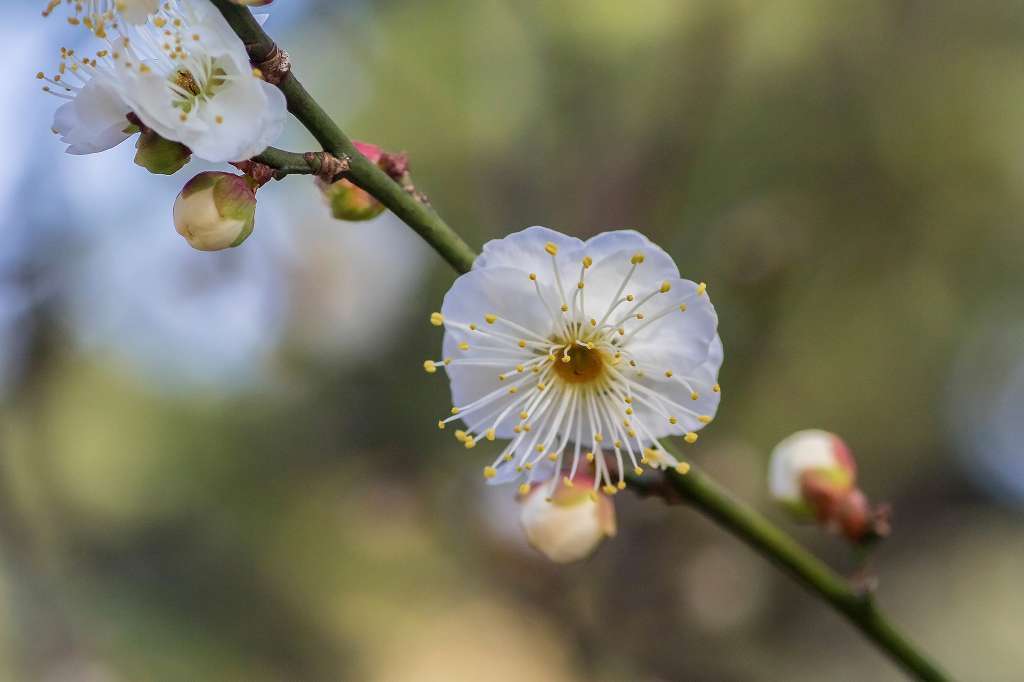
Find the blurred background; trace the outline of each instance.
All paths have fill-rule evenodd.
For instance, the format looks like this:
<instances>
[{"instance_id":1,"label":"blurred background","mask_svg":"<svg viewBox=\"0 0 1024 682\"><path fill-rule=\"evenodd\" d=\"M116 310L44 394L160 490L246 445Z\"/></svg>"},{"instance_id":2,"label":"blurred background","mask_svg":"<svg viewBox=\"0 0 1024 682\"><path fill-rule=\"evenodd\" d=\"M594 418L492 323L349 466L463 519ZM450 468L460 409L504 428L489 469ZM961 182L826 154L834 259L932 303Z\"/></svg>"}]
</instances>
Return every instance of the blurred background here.
<instances>
[{"instance_id":1,"label":"blurred background","mask_svg":"<svg viewBox=\"0 0 1024 682\"><path fill-rule=\"evenodd\" d=\"M132 165L132 143L89 158L66 156L48 126L59 101L38 91L35 72L56 66L58 45L87 46L83 32L39 15L43 0L21 0L4 9L0 198L0 679L102 682L128 680L787 680L899 680L901 675L844 622L731 537L690 510L619 495L619 535L584 564L552 566L523 543L513 488L485 488L479 474L491 451L467 451L434 427L449 405L444 375L426 376L420 362L437 354L441 336L427 321L454 275L415 235L387 214L365 225L333 222L307 178L275 183L262 190L256 232L241 248L214 254L195 252L172 230L170 204L198 163L168 179ZM859 457L864 491L895 507L895 533L872 559L887 610L958 677L977 681L1021 679L1024 601L1024 5L1014 0L692 0L517 2L509 0L277 0L266 27L291 53L299 75L351 136L410 153L418 185L472 245L539 223L582 237L616 227L638 227L674 255L685 276L710 282L726 348L720 416L691 451L694 460L849 574L860 562L839 540L790 524L766 501L765 472L770 447L794 430L819 426L842 434ZM311 139L294 124L280 146L311 150Z\"/></svg>"}]
</instances>

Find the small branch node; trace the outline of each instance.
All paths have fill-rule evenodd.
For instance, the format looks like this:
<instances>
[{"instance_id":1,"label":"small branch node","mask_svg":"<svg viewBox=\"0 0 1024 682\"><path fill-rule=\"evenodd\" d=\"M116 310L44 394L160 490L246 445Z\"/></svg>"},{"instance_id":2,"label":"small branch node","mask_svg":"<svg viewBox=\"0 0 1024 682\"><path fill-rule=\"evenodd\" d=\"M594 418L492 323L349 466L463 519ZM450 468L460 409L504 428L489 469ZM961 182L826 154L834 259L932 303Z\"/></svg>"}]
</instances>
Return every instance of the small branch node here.
<instances>
[{"instance_id":1,"label":"small branch node","mask_svg":"<svg viewBox=\"0 0 1024 682\"><path fill-rule=\"evenodd\" d=\"M324 182L329 184L337 181L350 167L350 158L344 155L340 158L326 152L308 152L304 154L305 161L314 172L317 177Z\"/></svg>"},{"instance_id":2,"label":"small branch node","mask_svg":"<svg viewBox=\"0 0 1024 682\"><path fill-rule=\"evenodd\" d=\"M291 72L291 65L290 58L287 52L279 47L275 44L265 58L259 61L253 61L254 68L258 70L261 77L267 82L273 85L280 85Z\"/></svg>"}]
</instances>

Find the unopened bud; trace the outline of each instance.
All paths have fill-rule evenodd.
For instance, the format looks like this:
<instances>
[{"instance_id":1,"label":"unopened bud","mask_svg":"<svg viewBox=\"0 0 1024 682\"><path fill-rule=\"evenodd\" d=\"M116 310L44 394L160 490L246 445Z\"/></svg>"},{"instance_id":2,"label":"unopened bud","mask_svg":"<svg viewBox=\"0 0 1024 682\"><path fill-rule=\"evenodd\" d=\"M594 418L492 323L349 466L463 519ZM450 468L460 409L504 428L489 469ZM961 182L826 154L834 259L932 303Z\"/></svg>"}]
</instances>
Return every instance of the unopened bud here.
<instances>
[{"instance_id":1,"label":"unopened bud","mask_svg":"<svg viewBox=\"0 0 1024 682\"><path fill-rule=\"evenodd\" d=\"M152 173L168 175L174 174L188 163L191 157L191 150L181 143L165 139L150 129L142 130L136 142L136 154L134 162Z\"/></svg>"},{"instance_id":2,"label":"unopened bud","mask_svg":"<svg viewBox=\"0 0 1024 682\"><path fill-rule=\"evenodd\" d=\"M256 204L254 184L249 178L224 172L205 172L197 175L186 184L174 203L173 213L175 228L193 248L205 251L215 251L240 245L251 233L254 227Z\"/></svg>"},{"instance_id":3,"label":"unopened bud","mask_svg":"<svg viewBox=\"0 0 1024 682\"><path fill-rule=\"evenodd\" d=\"M841 498L854 489L856 481L856 465L848 447L837 435L821 430L805 430L793 434L779 443L772 452L769 476L769 485L771 496L796 516L803 519L816 518L822 520L833 517L835 506Z\"/></svg>"},{"instance_id":4,"label":"unopened bud","mask_svg":"<svg viewBox=\"0 0 1024 682\"><path fill-rule=\"evenodd\" d=\"M323 193L335 219L347 221L362 221L369 220L381 214L386 208L374 197L345 178L329 183L318 178L317 183ZM404 154L390 154L374 144L356 141L354 145L359 152L396 181L402 183L408 178L408 157Z\"/></svg>"},{"instance_id":5,"label":"unopened bud","mask_svg":"<svg viewBox=\"0 0 1024 682\"><path fill-rule=\"evenodd\" d=\"M885 537L890 533L888 505L872 507L864 493L856 486L856 465L850 450L838 436L822 430L799 431L780 442L773 451L770 464L769 485L772 496L783 505L797 518L803 520L813 519L828 530L842 535L852 542L863 544Z\"/></svg>"},{"instance_id":6,"label":"unopened bud","mask_svg":"<svg viewBox=\"0 0 1024 682\"><path fill-rule=\"evenodd\" d=\"M351 221L362 221L369 220L381 214L384 210L384 206L375 198L367 192L346 179L341 179L330 184L318 179L317 182L331 210L332 217L338 220Z\"/></svg>"},{"instance_id":7,"label":"unopened bud","mask_svg":"<svg viewBox=\"0 0 1024 682\"><path fill-rule=\"evenodd\" d=\"M231 0L234 4L238 5L247 6L263 6L271 4L272 0Z\"/></svg>"},{"instance_id":8,"label":"unopened bud","mask_svg":"<svg viewBox=\"0 0 1024 682\"><path fill-rule=\"evenodd\" d=\"M549 498L549 484L534 485L521 501L521 522L529 544L556 563L569 563L588 557L606 537L613 537L616 532L615 510L611 498L604 495L593 496L593 481L581 475L576 475L572 488L560 482L554 494Z\"/></svg>"}]
</instances>

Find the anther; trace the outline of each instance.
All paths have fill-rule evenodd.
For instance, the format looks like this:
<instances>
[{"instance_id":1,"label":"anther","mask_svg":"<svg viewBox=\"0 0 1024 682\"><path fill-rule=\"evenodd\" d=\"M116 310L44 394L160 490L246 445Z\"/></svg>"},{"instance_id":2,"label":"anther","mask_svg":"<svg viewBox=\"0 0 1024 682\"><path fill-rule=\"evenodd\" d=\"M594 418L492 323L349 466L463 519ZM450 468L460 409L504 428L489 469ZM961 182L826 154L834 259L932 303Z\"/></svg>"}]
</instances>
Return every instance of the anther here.
<instances>
[{"instance_id":1,"label":"anther","mask_svg":"<svg viewBox=\"0 0 1024 682\"><path fill-rule=\"evenodd\" d=\"M644 253L638 252L633 255L630 261L632 265L638 265L644 262L645 258Z\"/></svg>"},{"instance_id":2,"label":"anther","mask_svg":"<svg viewBox=\"0 0 1024 682\"><path fill-rule=\"evenodd\" d=\"M699 399L699 395L696 391L692 391L690 395L690 397L692 401L696 401Z\"/></svg>"},{"instance_id":3,"label":"anther","mask_svg":"<svg viewBox=\"0 0 1024 682\"><path fill-rule=\"evenodd\" d=\"M592 258L588 256L584 256L582 260L582 265L583 263L584 268L590 268L593 263L593 262Z\"/></svg>"},{"instance_id":4,"label":"anther","mask_svg":"<svg viewBox=\"0 0 1024 682\"><path fill-rule=\"evenodd\" d=\"M547 242L544 248L547 253L552 256L556 256L558 252L558 247L552 242Z\"/></svg>"},{"instance_id":5,"label":"anther","mask_svg":"<svg viewBox=\"0 0 1024 682\"><path fill-rule=\"evenodd\" d=\"M530 491L530 485L527 483L523 483L518 487L518 492L520 496L526 496Z\"/></svg>"},{"instance_id":6,"label":"anther","mask_svg":"<svg viewBox=\"0 0 1024 682\"><path fill-rule=\"evenodd\" d=\"M688 443L691 444L695 443L698 439L698 434L694 432L689 432L684 436L684 440Z\"/></svg>"},{"instance_id":7,"label":"anther","mask_svg":"<svg viewBox=\"0 0 1024 682\"><path fill-rule=\"evenodd\" d=\"M423 362L423 369L429 374L434 374L437 370L436 364L432 360L427 360Z\"/></svg>"},{"instance_id":8,"label":"anther","mask_svg":"<svg viewBox=\"0 0 1024 682\"><path fill-rule=\"evenodd\" d=\"M592 463L594 461L595 457L594 453L592 452L587 452L585 455L585 459L586 459L588 463Z\"/></svg>"},{"instance_id":9,"label":"anther","mask_svg":"<svg viewBox=\"0 0 1024 682\"><path fill-rule=\"evenodd\" d=\"M443 315L439 312L435 312L431 314L430 319L431 324L435 326L439 326L443 325L444 321Z\"/></svg>"},{"instance_id":10,"label":"anther","mask_svg":"<svg viewBox=\"0 0 1024 682\"><path fill-rule=\"evenodd\" d=\"M698 286L696 292L698 296L699 296L703 295L706 291L707 287L707 283L701 282Z\"/></svg>"},{"instance_id":11,"label":"anther","mask_svg":"<svg viewBox=\"0 0 1024 682\"><path fill-rule=\"evenodd\" d=\"M705 415L702 415L697 417L698 421L699 421L703 424L707 424L711 422L713 417Z\"/></svg>"},{"instance_id":12,"label":"anther","mask_svg":"<svg viewBox=\"0 0 1024 682\"><path fill-rule=\"evenodd\" d=\"M493 466L488 466L483 469L483 474L484 478L489 479L493 478L497 475L497 471Z\"/></svg>"},{"instance_id":13,"label":"anther","mask_svg":"<svg viewBox=\"0 0 1024 682\"><path fill-rule=\"evenodd\" d=\"M677 474L683 475L687 474L690 470L690 465L685 462L680 462L675 466L675 470Z\"/></svg>"},{"instance_id":14,"label":"anther","mask_svg":"<svg viewBox=\"0 0 1024 682\"><path fill-rule=\"evenodd\" d=\"M485 321L489 324L493 324L497 320L497 316L489 313L485 315Z\"/></svg>"},{"instance_id":15,"label":"anther","mask_svg":"<svg viewBox=\"0 0 1024 682\"><path fill-rule=\"evenodd\" d=\"M671 289L671 284L666 279L661 285L660 290L659 288L660 293L668 293Z\"/></svg>"},{"instance_id":16,"label":"anther","mask_svg":"<svg viewBox=\"0 0 1024 682\"><path fill-rule=\"evenodd\" d=\"M468 342L463 341L458 344L458 348L463 351L468 351L470 347L468 343Z\"/></svg>"}]
</instances>

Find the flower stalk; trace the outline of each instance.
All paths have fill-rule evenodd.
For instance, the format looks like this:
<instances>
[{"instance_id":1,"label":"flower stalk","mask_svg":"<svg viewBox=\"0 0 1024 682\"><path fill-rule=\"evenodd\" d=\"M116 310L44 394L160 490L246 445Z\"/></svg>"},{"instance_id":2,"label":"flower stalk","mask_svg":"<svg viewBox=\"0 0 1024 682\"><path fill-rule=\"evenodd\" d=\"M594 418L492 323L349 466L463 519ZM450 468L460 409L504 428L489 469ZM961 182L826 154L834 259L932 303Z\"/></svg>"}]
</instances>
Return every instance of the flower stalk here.
<instances>
[{"instance_id":1,"label":"flower stalk","mask_svg":"<svg viewBox=\"0 0 1024 682\"><path fill-rule=\"evenodd\" d=\"M735 498L709 477L694 468L684 474L669 470L662 474L650 473L644 479L632 479L629 486L641 494L661 497L669 503L685 502L752 547L845 617L873 643L917 679L938 682L950 679L928 656L904 637L880 612L869 594L857 591L848 582L757 511ZM350 167L344 176L376 198L426 241L459 273L469 272L477 255L456 232L431 209L359 152L351 141L302 85L290 70L282 78L279 86L286 98L288 109L332 156L350 159ZM245 44L253 63L263 63L278 50L273 40L264 32L248 9L227 0L211 0ZM286 172L305 172L295 155L284 156L277 150L268 150L258 160L269 165L280 162L279 170Z\"/></svg>"}]
</instances>

